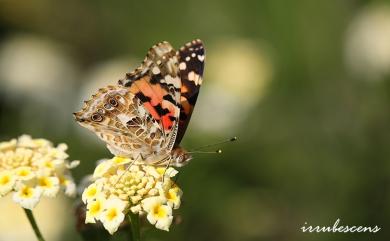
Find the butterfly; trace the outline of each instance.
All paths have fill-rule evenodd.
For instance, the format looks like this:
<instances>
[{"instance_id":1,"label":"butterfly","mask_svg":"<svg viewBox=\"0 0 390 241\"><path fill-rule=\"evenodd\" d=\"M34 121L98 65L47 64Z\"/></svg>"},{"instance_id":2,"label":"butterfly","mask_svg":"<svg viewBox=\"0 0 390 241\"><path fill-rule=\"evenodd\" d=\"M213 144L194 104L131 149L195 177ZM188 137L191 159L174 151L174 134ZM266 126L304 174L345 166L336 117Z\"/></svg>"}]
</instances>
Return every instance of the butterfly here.
<instances>
[{"instance_id":1,"label":"butterfly","mask_svg":"<svg viewBox=\"0 0 390 241\"><path fill-rule=\"evenodd\" d=\"M76 120L80 125L94 132L98 137L104 141L112 154L137 160L147 164L158 165L171 165L179 167L187 164L192 157L185 149L179 146L187 128L202 84L205 58L205 50L202 41L198 39L187 43L177 51L167 42L161 42L150 48L142 64L137 68L118 81L117 85L110 85L99 89L90 100L84 101L85 105L79 112L73 113Z\"/></svg>"}]
</instances>

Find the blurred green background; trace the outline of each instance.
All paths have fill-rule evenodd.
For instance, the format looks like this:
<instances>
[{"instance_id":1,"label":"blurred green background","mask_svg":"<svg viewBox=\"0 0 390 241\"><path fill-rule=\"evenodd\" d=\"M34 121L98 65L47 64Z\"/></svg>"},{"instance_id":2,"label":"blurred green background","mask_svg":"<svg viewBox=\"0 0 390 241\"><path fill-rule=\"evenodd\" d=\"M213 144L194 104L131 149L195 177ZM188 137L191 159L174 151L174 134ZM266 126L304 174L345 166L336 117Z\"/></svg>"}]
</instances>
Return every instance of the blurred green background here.
<instances>
[{"instance_id":1,"label":"blurred green background","mask_svg":"<svg viewBox=\"0 0 390 241\"><path fill-rule=\"evenodd\" d=\"M221 0L215 1L101 1L0 0L0 140L8 140L24 133L49 139L56 143L64 142L69 145L70 159L80 159L82 164L73 172L77 181L93 171L96 160L111 156L101 141L74 122L72 115L97 88L113 83L140 63L149 47L165 39L177 48L196 37L202 39L206 45L207 57L204 81L192 120L183 142L184 147L192 148L237 135L238 142L222 146L222 155L199 155L187 166L182 168L178 182L184 192L183 205L175 214L181 216L182 222L172 227L170 232L150 231L145 234L145 240L197 240L251 241L258 240L388 240L390 219L390 147L390 3L386 1L368 1L360 0L338 1ZM48 240L82 240L74 229L73 200L61 198L48 204L40 203L37 217ZM31 230L17 205L1 199L0 240L33 240ZM379 226L383 229L377 233L338 233L301 233L300 228L306 222L310 225L332 226L338 217L343 225Z\"/></svg>"}]
</instances>

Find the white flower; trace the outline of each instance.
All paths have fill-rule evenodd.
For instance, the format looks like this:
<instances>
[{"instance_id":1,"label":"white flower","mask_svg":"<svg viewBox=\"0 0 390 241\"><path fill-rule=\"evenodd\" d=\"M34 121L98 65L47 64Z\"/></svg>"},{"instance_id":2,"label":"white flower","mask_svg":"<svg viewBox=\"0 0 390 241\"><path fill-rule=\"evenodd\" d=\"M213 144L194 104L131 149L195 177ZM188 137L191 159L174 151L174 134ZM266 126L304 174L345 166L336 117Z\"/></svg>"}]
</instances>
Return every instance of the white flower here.
<instances>
[{"instance_id":1,"label":"white flower","mask_svg":"<svg viewBox=\"0 0 390 241\"><path fill-rule=\"evenodd\" d=\"M107 231L111 234L112 234L117 231L120 225L123 221L125 216L123 212L127 205L127 203L120 199L116 197L111 197L111 198L107 200L104 204L104 210L102 214L101 215L100 220Z\"/></svg>"},{"instance_id":2,"label":"white flower","mask_svg":"<svg viewBox=\"0 0 390 241\"><path fill-rule=\"evenodd\" d=\"M64 93L70 92L70 84L75 75L75 69L72 63L61 49L59 45L46 39L38 38L32 35L16 35L3 40L0 49L0 78L3 80L0 83L1 87L6 90L7 95L29 95L37 99L42 100L51 101L57 104L64 104L58 96L64 96ZM23 62L24 70L18 71L21 62Z\"/></svg>"},{"instance_id":3,"label":"white flower","mask_svg":"<svg viewBox=\"0 0 390 241\"><path fill-rule=\"evenodd\" d=\"M390 6L387 4L376 3L364 8L352 19L347 32L345 53L346 63L352 74L360 78L371 81L376 81L381 80L390 74Z\"/></svg>"},{"instance_id":4,"label":"white flower","mask_svg":"<svg viewBox=\"0 0 390 241\"><path fill-rule=\"evenodd\" d=\"M100 216L103 211L103 208L106 201L103 197L98 197L94 200L93 200L87 204L87 208L86 217L85 223L95 223L96 221L97 218L98 220Z\"/></svg>"},{"instance_id":5,"label":"white flower","mask_svg":"<svg viewBox=\"0 0 390 241\"><path fill-rule=\"evenodd\" d=\"M4 152L11 149L12 150L16 148L16 143L17 143L16 139L13 139L7 142L0 142L0 152Z\"/></svg>"},{"instance_id":6,"label":"white flower","mask_svg":"<svg viewBox=\"0 0 390 241\"><path fill-rule=\"evenodd\" d=\"M5 171L1 171L0 174L0 197L5 195L9 193L13 188L15 184L16 179L12 172L7 170Z\"/></svg>"},{"instance_id":7,"label":"white flower","mask_svg":"<svg viewBox=\"0 0 390 241\"><path fill-rule=\"evenodd\" d=\"M66 165L66 168L71 169L73 169L77 167L78 165L79 167L80 161L79 160L75 160Z\"/></svg>"},{"instance_id":8,"label":"white flower","mask_svg":"<svg viewBox=\"0 0 390 241\"><path fill-rule=\"evenodd\" d=\"M132 162L132 160L128 158L120 157L113 157L115 158L111 159L111 162L115 165L122 165L127 164L131 162Z\"/></svg>"},{"instance_id":9,"label":"white flower","mask_svg":"<svg viewBox=\"0 0 390 241\"><path fill-rule=\"evenodd\" d=\"M23 167L20 167L15 170L15 174L17 175L19 180L27 181L32 179L35 178L35 174L32 170L31 167L25 166L21 166Z\"/></svg>"},{"instance_id":10,"label":"white flower","mask_svg":"<svg viewBox=\"0 0 390 241\"><path fill-rule=\"evenodd\" d=\"M182 192L172 179L178 172L173 168L158 167L147 165L140 163L134 163L131 159L118 157L98 163L94 173L95 181L83 190L82 201L87 204L87 213L86 222L94 222L99 219L111 234L117 230L125 215L129 212L142 216L146 215L149 222L159 229L168 231L173 219L172 210L180 207ZM96 214L101 212L101 215Z\"/></svg>"},{"instance_id":11,"label":"white flower","mask_svg":"<svg viewBox=\"0 0 390 241\"><path fill-rule=\"evenodd\" d=\"M24 208L32 210L38 203L42 194L42 189L38 187L36 188L31 187L26 185L21 185L16 192L14 192L13 196L13 200L17 203L18 203Z\"/></svg>"},{"instance_id":12,"label":"white flower","mask_svg":"<svg viewBox=\"0 0 390 241\"><path fill-rule=\"evenodd\" d=\"M208 59L205 79L212 80L202 87L202 98L198 99L197 110L197 114L192 117L193 119L192 127L199 131L210 133L223 132L228 129L234 128L238 126L243 126L248 117L252 115L252 110L262 99L266 95L273 73L272 53L269 53L269 47L260 41L255 42L248 39L222 39L215 41L214 46L210 46L213 51L213 57ZM220 116L235 116L235 118L220 118Z\"/></svg>"},{"instance_id":13,"label":"white flower","mask_svg":"<svg viewBox=\"0 0 390 241\"><path fill-rule=\"evenodd\" d=\"M38 186L42 189L43 193L44 196L51 197L55 197L59 191L60 190L60 186L59 184L60 182L58 178L56 177L41 176L37 178Z\"/></svg>"},{"instance_id":14,"label":"white flower","mask_svg":"<svg viewBox=\"0 0 390 241\"><path fill-rule=\"evenodd\" d=\"M86 203L95 199L101 195L102 191L102 184L96 183L92 183L85 189L82 195L82 200L85 204Z\"/></svg>"},{"instance_id":15,"label":"white flower","mask_svg":"<svg viewBox=\"0 0 390 241\"><path fill-rule=\"evenodd\" d=\"M61 183L65 188L65 194L70 197L75 197L77 192L77 188L75 182L74 182L72 177L70 176L65 176L60 179Z\"/></svg>"},{"instance_id":16,"label":"white flower","mask_svg":"<svg viewBox=\"0 0 390 241\"><path fill-rule=\"evenodd\" d=\"M145 169L148 173L156 178L159 178L165 175L169 177L174 177L178 172L178 171L171 167L167 168L163 167L160 167L146 166Z\"/></svg>"},{"instance_id":17,"label":"white flower","mask_svg":"<svg viewBox=\"0 0 390 241\"><path fill-rule=\"evenodd\" d=\"M172 212L172 207L163 204L166 203L166 199L162 197L152 197L145 199L142 201L142 205L144 209L148 214L147 213L147 218L150 223L156 226L156 228L168 231L173 219Z\"/></svg>"},{"instance_id":18,"label":"white flower","mask_svg":"<svg viewBox=\"0 0 390 241\"><path fill-rule=\"evenodd\" d=\"M65 159L69 156L64 152L67 148L66 144L61 144L55 147L48 140L42 139L33 139L27 135L23 135L17 139L13 139L8 142L4 142L0 143L0 196L4 196L10 192L14 192L13 199L23 207L32 208L39 202L41 196L54 198L62 188L68 196L74 196L76 192L75 184L71 176L69 169L78 163L71 164Z\"/></svg>"},{"instance_id":19,"label":"white flower","mask_svg":"<svg viewBox=\"0 0 390 241\"><path fill-rule=\"evenodd\" d=\"M104 161L99 164L98 165L95 169L93 174L93 178L98 178L102 177L106 174L109 173L110 170L112 170L112 163L108 161Z\"/></svg>"},{"instance_id":20,"label":"white flower","mask_svg":"<svg viewBox=\"0 0 390 241\"><path fill-rule=\"evenodd\" d=\"M170 205L172 208L177 209L180 207L181 201L182 191L181 189L177 187L173 187L168 190L165 195L166 196L168 205Z\"/></svg>"}]
</instances>

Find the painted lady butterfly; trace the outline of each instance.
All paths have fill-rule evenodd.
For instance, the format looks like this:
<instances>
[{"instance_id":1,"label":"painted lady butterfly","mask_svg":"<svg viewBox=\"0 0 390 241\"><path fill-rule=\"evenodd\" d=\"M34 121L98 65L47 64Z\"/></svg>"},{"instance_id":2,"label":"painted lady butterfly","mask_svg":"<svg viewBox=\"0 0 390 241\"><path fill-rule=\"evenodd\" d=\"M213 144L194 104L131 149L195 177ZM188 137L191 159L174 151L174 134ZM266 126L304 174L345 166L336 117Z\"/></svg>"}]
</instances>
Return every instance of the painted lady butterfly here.
<instances>
[{"instance_id":1,"label":"painted lady butterfly","mask_svg":"<svg viewBox=\"0 0 390 241\"><path fill-rule=\"evenodd\" d=\"M147 164L160 165L170 164L176 166L184 166L191 158L190 154L184 149L179 146L185 132L195 105L202 81L205 57L205 50L201 40L193 40L176 51L172 47L168 42L162 42L155 45L149 50L142 64L131 73L127 73L125 78L119 80L117 85L102 88L87 101L81 111L74 113L76 121L81 125L94 132L101 139L106 142L108 149L115 155L140 160Z\"/></svg>"}]
</instances>

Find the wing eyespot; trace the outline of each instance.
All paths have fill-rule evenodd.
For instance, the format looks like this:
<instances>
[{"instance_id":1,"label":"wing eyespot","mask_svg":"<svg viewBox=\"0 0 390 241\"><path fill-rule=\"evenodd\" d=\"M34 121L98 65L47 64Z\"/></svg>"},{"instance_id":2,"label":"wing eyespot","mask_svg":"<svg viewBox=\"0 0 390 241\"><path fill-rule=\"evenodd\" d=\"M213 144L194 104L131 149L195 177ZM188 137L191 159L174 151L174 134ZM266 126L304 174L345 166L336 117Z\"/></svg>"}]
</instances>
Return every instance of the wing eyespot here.
<instances>
[{"instance_id":1,"label":"wing eyespot","mask_svg":"<svg viewBox=\"0 0 390 241\"><path fill-rule=\"evenodd\" d=\"M114 98L110 98L109 97L108 102L111 106L116 107L118 106L118 103L116 99Z\"/></svg>"},{"instance_id":2,"label":"wing eyespot","mask_svg":"<svg viewBox=\"0 0 390 241\"><path fill-rule=\"evenodd\" d=\"M103 120L103 116L98 113L95 113L91 115L91 117L92 121L97 122L101 122Z\"/></svg>"}]
</instances>

